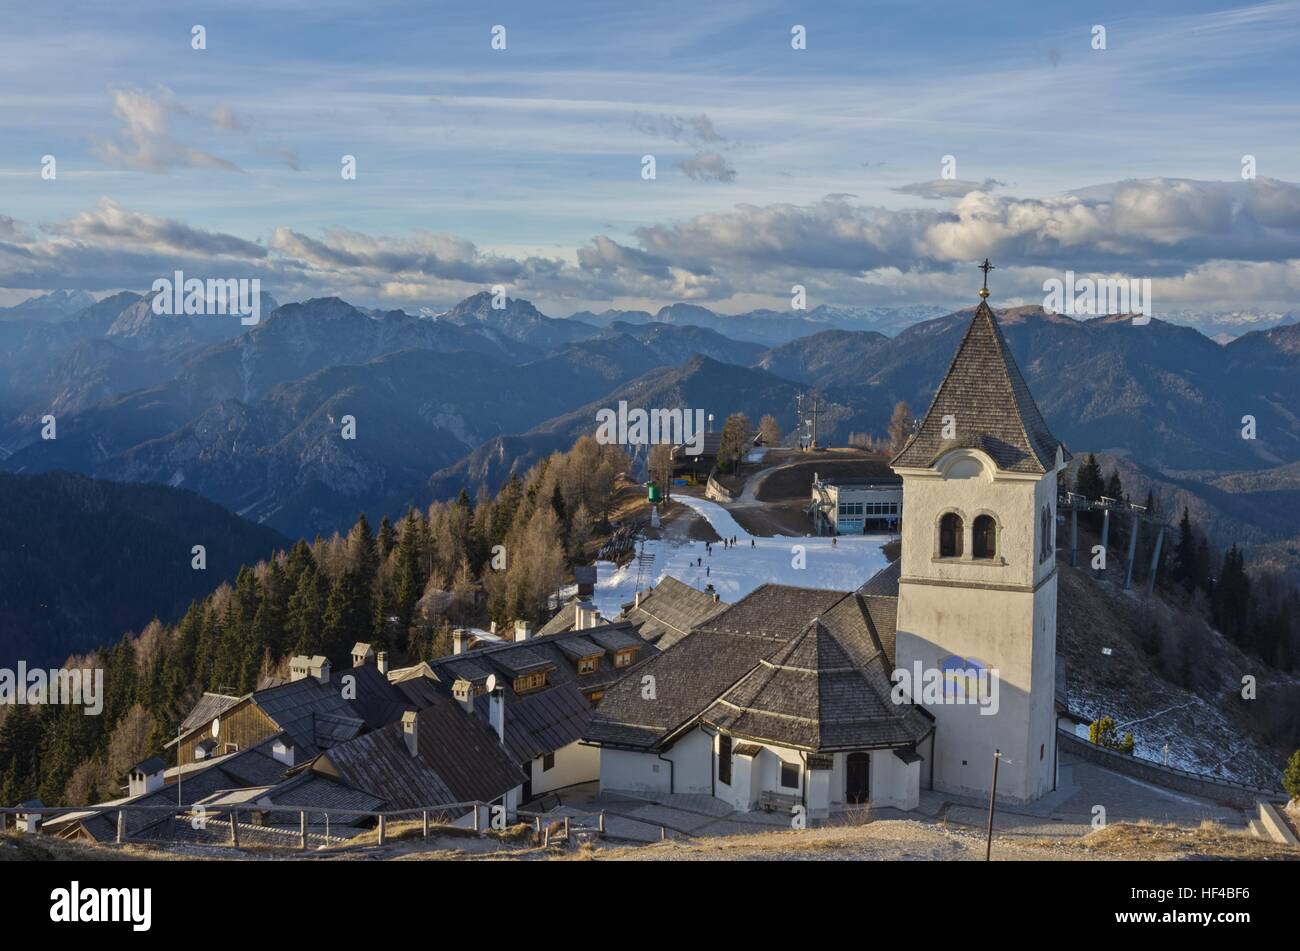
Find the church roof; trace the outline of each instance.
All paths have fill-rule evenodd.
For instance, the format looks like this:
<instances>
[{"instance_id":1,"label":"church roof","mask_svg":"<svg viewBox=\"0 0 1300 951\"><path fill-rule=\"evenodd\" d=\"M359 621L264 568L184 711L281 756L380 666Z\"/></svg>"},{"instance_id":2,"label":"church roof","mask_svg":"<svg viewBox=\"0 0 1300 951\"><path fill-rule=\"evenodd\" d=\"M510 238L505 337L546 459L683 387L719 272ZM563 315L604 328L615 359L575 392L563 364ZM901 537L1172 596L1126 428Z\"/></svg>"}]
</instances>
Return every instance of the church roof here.
<instances>
[{"instance_id":1,"label":"church roof","mask_svg":"<svg viewBox=\"0 0 1300 951\"><path fill-rule=\"evenodd\" d=\"M1002 471L1043 474L1054 470L1058 446L1065 448L1050 432L1020 372L987 300L981 300L963 339L923 421L891 465L895 467L929 468L943 453L955 448L977 448L988 454ZM954 417L956 438L943 439L944 416Z\"/></svg>"},{"instance_id":2,"label":"church roof","mask_svg":"<svg viewBox=\"0 0 1300 951\"><path fill-rule=\"evenodd\" d=\"M892 654L877 635L863 599L847 594L825 613L810 620L803 629L720 696L702 715L702 721L735 737L817 752L881 747L919 742L930 732L931 722L916 706L895 704L891 697Z\"/></svg>"},{"instance_id":3,"label":"church roof","mask_svg":"<svg viewBox=\"0 0 1300 951\"><path fill-rule=\"evenodd\" d=\"M646 697L640 677L626 678L609 689L597 708L585 738L598 744L643 749L656 749L698 719L743 739L817 751L902 745L920 740L931 726L917 708L896 706L890 698L896 599L845 592L768 584L712 617L639 670L655 677L656 695Z\"/></svg>"}]
</instances>

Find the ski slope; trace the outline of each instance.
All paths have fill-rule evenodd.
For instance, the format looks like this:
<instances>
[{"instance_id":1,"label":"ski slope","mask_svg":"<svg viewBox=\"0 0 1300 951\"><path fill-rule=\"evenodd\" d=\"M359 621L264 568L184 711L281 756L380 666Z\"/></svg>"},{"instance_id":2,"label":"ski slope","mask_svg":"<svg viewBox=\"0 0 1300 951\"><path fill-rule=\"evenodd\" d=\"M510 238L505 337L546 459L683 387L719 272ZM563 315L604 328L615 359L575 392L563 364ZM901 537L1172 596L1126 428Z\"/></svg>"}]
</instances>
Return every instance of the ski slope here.
<instances>
[{"instance_id":1,"label":"ski slope","mask_svg":"<svg viewBox=\"0 0 1300 951\"><path fill-rule=\"evenodd\" d=\"M705 518L721 537L738 539L734 549L715 542L710 555L703 541L645 540L643 553L654 561L640 582L643 590L667 574L702 591L710 582L723 601L733 603L765 583L848 591L856 588L888 563L880 548L892 535L840 536L833 546L831 537L750 536L721 505L708 500L682 495L673 498ZM610 619L618 614L623 604L633 601L637 587L638 559L634 558L621 568L607 561L597 562L597 580L593 600L600 614Z\"/></svg>"}]
</instances>

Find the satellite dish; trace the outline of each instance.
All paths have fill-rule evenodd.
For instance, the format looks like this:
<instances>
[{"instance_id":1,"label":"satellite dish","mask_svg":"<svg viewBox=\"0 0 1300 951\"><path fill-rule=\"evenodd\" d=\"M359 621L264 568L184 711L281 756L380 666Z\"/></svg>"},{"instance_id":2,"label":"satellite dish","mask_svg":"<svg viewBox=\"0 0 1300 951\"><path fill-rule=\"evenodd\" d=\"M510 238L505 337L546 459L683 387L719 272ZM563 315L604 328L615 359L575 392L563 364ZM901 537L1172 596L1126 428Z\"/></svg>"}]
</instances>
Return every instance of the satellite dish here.
<instances>
[{"instance_id":1,"label":"satellite dish","mask_svg":"<svg viewBox=\"0 0 1300 951\"><path fill-rule=\"evenodd\" d=\"M491 693L495 691L496 685L496 679L495 674L489 674L485 684L487 693Z\"/></svg>"},{"instance_id":2,"label":"satellite dish","mask_svg":"<svg viewBox=\"0 0 1300 951\"><path fill-rule=\"evenodd\" d=\"M220 722L219 718L212 721L211 729L211 733L214 738L219 737L220 727Z\"/></svg>"}]
</instances>

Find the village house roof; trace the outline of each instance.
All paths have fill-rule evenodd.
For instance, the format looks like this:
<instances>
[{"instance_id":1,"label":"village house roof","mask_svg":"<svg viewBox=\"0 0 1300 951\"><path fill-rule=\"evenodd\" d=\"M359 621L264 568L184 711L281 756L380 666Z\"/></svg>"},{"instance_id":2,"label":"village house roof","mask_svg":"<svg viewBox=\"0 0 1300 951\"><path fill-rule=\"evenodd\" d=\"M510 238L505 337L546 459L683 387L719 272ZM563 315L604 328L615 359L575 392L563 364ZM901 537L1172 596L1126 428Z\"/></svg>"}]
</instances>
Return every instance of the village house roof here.
<instances>
[{"instance_id":1,"label":"village house roof","mask_svg":"<svg viewBox=\"0 0 1300 951\"><path fill-rule=\"evenodd\" d=\"M482 689L489 675L496 674L499 687L505 691L505 746L522 762L558 749L582 737L592 716L592 706L585 694L605 690L659 652L657 648L645 642L628 623L616 623L517 641L486 645L470 651L433 660L429 664L444 691L449 692L457 679L464 679ZM518 693L514 689L514 679L527 673L547 673L547 686ZM638 653L631 666L615 667L615 652L634 648ZM475 712L486 721L489 708L489 695L481 694L474 699ZM595 670L579 674L579 661L597 656Z\"/></svg>"},{"instance_id":2,"label":"village house roof","mask_svg":"<svg viewBox=\"0 0 1300 951\"><path fill-rule=\"evenodd\" d=\"M399 687L393 684L372 663L360 666L345 668L331 674L331 686L349 705L352 715L361 719L367 729L376 729L400 718L403 712L412 706L410 696ZM350 688L345 695L344 689Z\"/></svg>"},{"instance_id":3,"label":"village house roof","mask_svg":"<svg viewBox=\"0 0 1300 951\"><path fill-rule=\"evenodd\" d=\"M205 692L182 722L180 729L182 734L188 733L194 729L205 726L225 712L241 702L245 697Z\"/></svg>"},{"instance_id":4,"label":"village house roof","mask_svg":"<svg viewBox=\"0 0 1300 951\"><path fill-rule=\"evenodd\" d=\"M527 779L500 743L495 732L448 697L439 697L435 705L415 714L416 756L408 747L403 723L394 723L325 751L312 765L313 772L335 773L348 786L384 799L392 809L412 809L459 802L495 800Z\"/></svg>"},{"instance_id":5,"label":"village house roof","mask_svg":"<svg viewBox=\"0 0 1300 951\"><path fill-rule=\"evenodd\" d=\"M990 306L983 300L977 306L966 333L923 421L891 464L895 468L929 468L944 453L955 448L973 448L986 452L1002 471L1043 474L1055 470L1058 448L1070 459L1061 442L1051 434L1019 370ZM943 439L946 416L953 417L955 439Z\"/></svg>"},{"instance_id":6,"label":"village house roof","mask_svg":"<svg viewBox=\"0 0 1300 951\"><path fill-rule=\"evenodd\" d=\"M886 746L914 742L929 731L928 720L912 707L898 708L889 699L889 675L893 665L895 609L892 598L862 597L855 593L767 584L715 616L642 667L638 675L612 687L599 704L584 738L596 744L648 750L669 744L676 735L701 719L740 737L813 750ZM653 699L642 692L641 679L653 675L655 688Z\"/></svg>"},{"instance_id":7,"label":"village house roof","mask_svg":"<svg viewBox=\"0 0 1300 951\"><path fill-rule=\"evenodd\" d=\"M67 836L77 830L96 841L114 841L117 829L116 807L120 805L187 807L222 790L273 785L284 779L289 767L272 756L270 747L284 734L278 734L248 749L205 761L201 764L188 764L184 770L167 769L165 785L151 793L114 799L88 807L85 811L66 814L44 824L46 831ZM174 827L174 814L162 811L127 810L123 818L127 836L135 838L168 838ZM179 791L174 781L178 774L181 778Z\"/></svg>"},{"instance_id":8,"label":"village house roof","mask_svg":"<svg viewBox=\"0 0 1300 951\"><path fill-rule=\"evenodd\" d=\"M253 693L250 700L293 740L296 747L305 756L312 756L322 750L357 736L365 726L364 721L334 686L320 683L313 676Z\"/></svg>"},{"instance_id":9,"label":"village house roof","mask_svg":"<svg viewBox=\"0 0 1300 951\"><path fill-rule=\"evenodd\" d=\"M661 650L665 650L708 619L726 609L729 605L715 601L711 594L696 589L671 576L664 576L656 586L641 596L639 601L624 606L621 618L633 624L642 638L653 643Z\"/></svg>"}]
</instances>

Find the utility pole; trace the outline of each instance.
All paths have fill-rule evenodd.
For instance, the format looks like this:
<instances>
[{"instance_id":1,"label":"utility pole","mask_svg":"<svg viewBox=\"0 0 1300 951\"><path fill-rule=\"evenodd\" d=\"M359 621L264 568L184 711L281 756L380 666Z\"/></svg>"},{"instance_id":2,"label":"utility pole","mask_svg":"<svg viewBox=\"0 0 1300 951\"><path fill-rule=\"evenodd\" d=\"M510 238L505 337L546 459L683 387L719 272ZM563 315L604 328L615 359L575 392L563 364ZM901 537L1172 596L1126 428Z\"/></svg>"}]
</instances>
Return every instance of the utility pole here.
<instances>
[{"instance_id":1,"label":"utility pole","mask_svg":"<svg viewBox=\"0 0 1300 951\"><path fill-rule=\"evenodd\" d=\"M810 449L815 449L817 446L817 420L819 413L819 404L815 396L810 410L811 426L811 438Z\"/></svg>"},{"instance_id":2,"label":"utility pole","mask_svg":"<svg viewBox=\"0 0 1300 951\"><path fill-rule=\"evenodd\" d=\"M986 855L986 862L991 859L991 842L993 830L993 824L998 768L1001 755L999 750L995 750L993 765L992 787L990 793L987 832Z\"/></svg>"}]
</instances>

